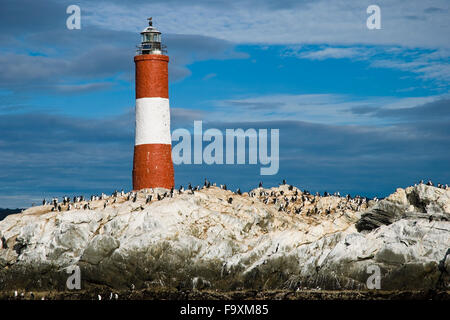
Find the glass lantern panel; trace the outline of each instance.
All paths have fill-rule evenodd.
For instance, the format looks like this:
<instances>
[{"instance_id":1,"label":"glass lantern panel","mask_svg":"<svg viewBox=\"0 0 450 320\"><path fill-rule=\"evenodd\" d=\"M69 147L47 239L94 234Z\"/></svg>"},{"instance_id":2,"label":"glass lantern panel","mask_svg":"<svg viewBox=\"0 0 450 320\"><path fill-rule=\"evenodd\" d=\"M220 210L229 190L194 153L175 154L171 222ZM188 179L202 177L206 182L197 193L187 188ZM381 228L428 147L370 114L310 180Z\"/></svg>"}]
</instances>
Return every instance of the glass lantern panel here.
<instances>
[{"instance_id":1,"label":"glass lantern panel","mask_svg":"<svg viewBox=\"0 0 450 320\"><path fill-rule=\"evenodd\" d=\"M161 42L161 35L156 33L144 33L142 36L142 41L145 42Z\"/></svg>"}]
</instances>

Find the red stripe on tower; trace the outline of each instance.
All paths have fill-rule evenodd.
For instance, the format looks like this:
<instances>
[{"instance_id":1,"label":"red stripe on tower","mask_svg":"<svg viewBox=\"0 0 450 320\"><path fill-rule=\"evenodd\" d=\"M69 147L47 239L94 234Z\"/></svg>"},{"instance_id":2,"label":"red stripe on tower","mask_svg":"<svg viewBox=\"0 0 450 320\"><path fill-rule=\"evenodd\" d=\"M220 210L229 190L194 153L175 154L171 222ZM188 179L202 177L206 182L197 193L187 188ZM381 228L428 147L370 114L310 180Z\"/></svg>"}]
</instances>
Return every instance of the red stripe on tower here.
<instances>
[{"instance_id":1,"label":"red stripe on tower","mask_svg":"<svg viewBox=\"0 0 450 320\"><path fill-rule=\"evenodd\" d=\"M169 189L174 186L174 172L171 154L170 113L168 91L168 67L169 57L164 54L165 50L161 44L161 33L152 26L151 18L149 18L149 26L141 32L142 42L138 48L138 53L134 58L136 69L136 130L133 169L133 189L138 190L146 188L155 188L160 187Z\"/></svg>"}]
</instances>

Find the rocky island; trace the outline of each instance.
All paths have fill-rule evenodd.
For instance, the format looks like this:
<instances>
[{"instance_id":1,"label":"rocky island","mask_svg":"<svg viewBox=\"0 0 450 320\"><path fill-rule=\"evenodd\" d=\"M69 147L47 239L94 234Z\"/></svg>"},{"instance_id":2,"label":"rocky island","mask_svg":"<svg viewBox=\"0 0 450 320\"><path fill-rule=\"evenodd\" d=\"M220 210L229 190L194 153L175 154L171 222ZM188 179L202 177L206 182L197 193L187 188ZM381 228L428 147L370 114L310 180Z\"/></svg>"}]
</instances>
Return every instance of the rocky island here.
<instances>
[{"instance_id":1,"label":"rocky island","mask_svg":"<svg viewBox=\"0 0 450 320\"><path fill-rule=\"evenodd\" d=\"M324 292L337 292L341 298L351 292L361 297L368 293L367 281L374 267L380 271L380 292L423 291L437 292L447 298L450 284L450 190L422 184L399 189L383 200L335 195L314 195L290 185L284 184L270 189L257 188L247 193L233 192L222 187L210 186L194 190L145 189L137 192L103 195L92 200L59 205L58 211L50 204L28 208L21 213L10 215L0 222L0 290L2 298L11 298L21 292L50 297L63 294L65 298L89 297L92 292L134 298L147 291L147 297L165 298L196 297L220 298L233 297L263 298L268 297L295 298L296 293L306 292L324 298ZM68 269L79 267L81 278L81 290L67 290Z\"/></svg>"}]
</instances>

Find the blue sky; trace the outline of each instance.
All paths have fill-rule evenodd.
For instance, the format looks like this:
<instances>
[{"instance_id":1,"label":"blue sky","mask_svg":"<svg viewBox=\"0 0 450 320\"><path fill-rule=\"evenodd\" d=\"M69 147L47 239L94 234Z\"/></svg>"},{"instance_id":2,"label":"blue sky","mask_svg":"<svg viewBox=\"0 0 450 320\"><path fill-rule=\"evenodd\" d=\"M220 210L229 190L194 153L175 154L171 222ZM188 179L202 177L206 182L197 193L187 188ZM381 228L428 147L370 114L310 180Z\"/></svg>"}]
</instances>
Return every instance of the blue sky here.
<instances>
[{"instance_id":1,"label":"blue sky","mask_svg":"<svg viewBox=\"0 0 450 320\"><path fill-rule=\"evenodd\" d=\"M258 165L231 166L175 165L176 184L201 184L204 178L247 190L262 180L266 186L273 186L285 178L291 183L310 190L382 196L423 179L432 179L437 182L450 183L450 100L449 91L450 69L450 10L448 1L275 1L205 1L187 2L179 0L153 1L15 1L2 1L0 16L0 207L20 207L40 202L43 197L111 192L115 189L130 189L134 130L134 56L140 30L145 28L147 16L153 16L156 25L161 31L171 59L169 68L172 127L192 129L194 120L202 120L205 128L255 128L280 129L280 170L277 175L260 177ZM372 4L380 5L382 26L381 30L368 30L366 7ZM72 3L81 7L81 30L68 30L66 9Z\"/></svg>"}]
</instances>

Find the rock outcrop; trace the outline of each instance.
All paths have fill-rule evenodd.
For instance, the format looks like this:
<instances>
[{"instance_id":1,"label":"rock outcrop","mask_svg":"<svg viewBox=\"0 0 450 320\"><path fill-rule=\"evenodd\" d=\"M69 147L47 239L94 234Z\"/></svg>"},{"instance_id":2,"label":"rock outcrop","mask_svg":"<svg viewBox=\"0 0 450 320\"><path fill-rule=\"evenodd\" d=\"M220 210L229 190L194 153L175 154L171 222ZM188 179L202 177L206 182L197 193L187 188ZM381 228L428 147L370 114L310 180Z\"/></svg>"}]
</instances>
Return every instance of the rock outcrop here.
<instances>
[{"instance_id":1,"label":"rock outcrop","mask_svg":"<svg viewBox=\"0 0 450 320\"><path fill-rule=\"evenodd\" d=\"M335 289L366 289L368 279L376 269L380 271L381 288L385 290L426 289L448 289L450 266L450 223L447 219L450 211L449 191L422 185L399 190L380 202L350 199L336 196L318 197L289 186L283 185L272 189L257 188L248 194L240 195L214 187L168 196L158 202L157 195L168 192L164 189L144 190L137 193L136 201L128 200L126 195L90 201L88 209L62 208L61 212L51 210L51 206L32 207L20 214L10 215L0 222L0 291L21 288L64 290L68 276L66 269L75 265L80 268L83 288L102 285L114 288L150 288L154 287L235 290L247 288L258 289L291 289L308 288ZM151 193L154 201L145 201Z\"/></svg>"},{"instance_id":2,"label":"rock outcrop","mask_svg":"<svg viewBox=\"0 0 450 320\"><path fill-rule=\"evenodd\" d=\"M356 225L358 231L375 229L383 225L388 225L396 221L403 219L427 219L430 221L450 221L450 189L437 188L423 184L403 189L399 188L395 193L377 203L362 215L361 219Z\"/></svg>"}]
</instances>

